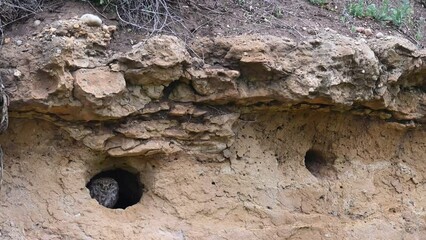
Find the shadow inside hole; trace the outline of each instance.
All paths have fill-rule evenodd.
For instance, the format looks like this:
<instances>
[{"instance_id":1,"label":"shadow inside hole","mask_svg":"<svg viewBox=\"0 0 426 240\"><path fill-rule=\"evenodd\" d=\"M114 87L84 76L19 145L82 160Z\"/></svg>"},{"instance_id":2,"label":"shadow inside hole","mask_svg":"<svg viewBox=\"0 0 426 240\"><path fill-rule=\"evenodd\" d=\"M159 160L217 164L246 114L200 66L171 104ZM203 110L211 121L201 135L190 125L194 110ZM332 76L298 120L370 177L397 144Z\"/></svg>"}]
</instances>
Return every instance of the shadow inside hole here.
<instances>
[{"instance_id":1,"label":"shadow inside hole","mask_svg":"<svg viewBox=\"0 0 426 240\"><path fill-rule=\"evenodd\" d=\"M332 178L336 177L336 171L334 167L333 166L333 162L327 160L321 152L317 150L316 150L311 149L306 152L305 159L305 165L311 174L318 178Z\"/></svg>"},{"instance_id":2,"label":"shadow inside hole","mask_svg":"<svg viewBox=\"0 0 426 240\"><path fill-rule=\"evenodd\" d=\"M118 184L119 188L118 199L116 203L112 208L115 209L124 209L135 204L139 202L143 194L143 190L144 186L139 179L139 174L132 173L128 171L121 169L112 169L114 170L109 170L101 172L97 174L88 182L86 186L90 191L89 187L93 181L100 178L113 178Z\"/></svg>"}]
</instances>

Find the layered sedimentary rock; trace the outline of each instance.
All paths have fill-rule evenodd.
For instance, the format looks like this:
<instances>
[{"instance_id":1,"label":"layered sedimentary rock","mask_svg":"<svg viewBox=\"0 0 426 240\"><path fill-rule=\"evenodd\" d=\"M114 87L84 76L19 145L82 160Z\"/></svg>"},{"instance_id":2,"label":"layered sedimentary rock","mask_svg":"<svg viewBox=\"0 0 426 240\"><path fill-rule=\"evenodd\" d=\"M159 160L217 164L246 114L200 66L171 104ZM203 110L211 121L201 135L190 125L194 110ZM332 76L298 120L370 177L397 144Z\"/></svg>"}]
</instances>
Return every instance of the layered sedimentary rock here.
<instances>
[{"instance_id":1,"label":"layered sedimentary rock","mask_svg":"<svg viewBox=\"0 0 426 240\"><path fill-rule=\"evenodd\" d=\"M76 139L83 142L90 148L105 152L113 156L131 156L158 153L170 154L184 150L194 152L204 159L224 160L222 152L232 144L234 136L231 127L241 114L267 109L282 111L310 108L350 112L355 114L376 116L389 121L414 124L426 122L426 102L426 52L418 49L406 40L391 37L366 41L356 40L328 31L301 42L270 36L246 36L206 39L198 39L188 45L173 36L157 36L135 45L128 53L112 52L107 47L115 30L115 26L92 27L81 24L76 20L56 22L31 39L28 44L17 47L6 44L1 50L1 75L12 97L11 111L13 117L37 117L51 120L68 131Z\"/></svg>"}]
</instances>

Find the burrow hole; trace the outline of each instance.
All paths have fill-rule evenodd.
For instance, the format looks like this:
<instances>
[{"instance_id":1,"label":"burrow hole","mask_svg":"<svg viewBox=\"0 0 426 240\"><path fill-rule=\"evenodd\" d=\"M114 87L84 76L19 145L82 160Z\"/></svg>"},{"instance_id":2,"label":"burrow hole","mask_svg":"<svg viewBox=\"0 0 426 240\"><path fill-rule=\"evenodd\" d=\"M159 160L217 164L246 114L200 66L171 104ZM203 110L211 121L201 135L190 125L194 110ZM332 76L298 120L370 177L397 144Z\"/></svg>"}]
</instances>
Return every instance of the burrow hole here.
<instances>
[{"instance_id":1,"label":"burrow hole","mask_svg":"<svg viewBox=\"0 0 426 240\"><path fill-rule=\"evenodd\" d=\"M138 173L133 173L126 170L120 169L113 169L111 170L103 171L97 174L90 179L86 186L89 189L91 197L96 199L100 204L106 207L114 209L124 209L128 207L138 203L141 199L143 194L144 185L139 181L140 177ZM118 191L114 190L118 184ZM116 197L117 191L118 193L118 200Z\"/></svg>"},{"instance_id":2,"label":"burrow hole","mask_svg":"<svg viewBox=\"0 0 426 240\"><path fill-rule=\"evenodd\" d=\"M336 175L336 171L333 165L334 164L334 160L330 161L330 160L326 158L322 152L318 150L311 149L306 152L305 159L305 166L309 171L313 175L318 178L326 178L335 177Z\"/></svg>"}]
</instances>

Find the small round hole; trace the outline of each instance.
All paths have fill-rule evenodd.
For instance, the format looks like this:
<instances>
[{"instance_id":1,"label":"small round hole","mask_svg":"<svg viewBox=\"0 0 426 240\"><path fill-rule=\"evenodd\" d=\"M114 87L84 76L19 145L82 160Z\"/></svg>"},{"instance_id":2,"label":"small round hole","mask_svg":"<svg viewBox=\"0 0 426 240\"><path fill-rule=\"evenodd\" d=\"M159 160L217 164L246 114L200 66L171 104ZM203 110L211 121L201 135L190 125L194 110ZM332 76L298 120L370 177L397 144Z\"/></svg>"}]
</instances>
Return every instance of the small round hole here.
<instances>
[{"instance_id":1,"label":"small round hole","mask_svg":"<svg viewBox=\"0 0 426 240\"><path fill-rule=\"evenodd\" d=\"M327 161L323 154L320 151L311 149L306 152L305 159L305 165L311 174L318 178L331 177L335 177L336 172L335 171L334 167L332 166L332 162Z\"/></svg>"},{"instance_id":2,"label":"small round hole","mask_svg":"<svg viewBox=\"0 0 426 240\"><path fill-rule=\"evenodd\" d=\"M142 196L143 192L143 184L139 180L139 174L135 174L125 170L121 169L114 169L101 172L97 174L87 183L86 187L89 189L91 197L96 199L100 204L108 208L116 209L119 208L124 209L135 204L139 202Z\"/></svg>"}]
</instances>

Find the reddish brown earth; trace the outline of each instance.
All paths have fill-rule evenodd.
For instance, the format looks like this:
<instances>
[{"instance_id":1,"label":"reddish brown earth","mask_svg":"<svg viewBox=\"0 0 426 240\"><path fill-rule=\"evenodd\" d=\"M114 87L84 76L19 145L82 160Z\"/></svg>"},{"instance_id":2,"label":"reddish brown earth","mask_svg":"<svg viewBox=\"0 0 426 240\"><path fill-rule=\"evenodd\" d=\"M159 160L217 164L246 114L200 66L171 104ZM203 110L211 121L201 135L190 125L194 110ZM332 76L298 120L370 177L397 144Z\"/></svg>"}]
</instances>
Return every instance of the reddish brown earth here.
<instances>
[{"instance_id":1,"label":"reddish brown earth","mask_svg":"<svg viewBox=\"0 0 426 240\"><path fill-rule=\"evenodd\" d=\"M404 37L421 46L426 46L426 37L416 40L415 35L419 31L426 36L426 24L420 24L421 18L426 18L426 9L421 0L411 1L414 10L412 21L404 23L399 29L387 22L379 22L368 18L358 19L349 15L347 7L353 0L331 0L325 6L316 6L304 0L234 0L216 1L180 0L171 5L171 11L175 17L173 23L170 28L164 28L163 34L177 35L186 41L190 41L194 38L205 36L213 37L218 36L232 36L244 34L268 34L278 36L288 37L299 40L303 40L326 29L332 29L346 36L370 38L354 30L358 27L372 28L373 36L380 32L387 35ZM57 1L45 3L43 10L30 18L11 25L5 35L11 37L31 33L34 29L33 22L37 19L42 20L42 26L56 20L69 18L87 13L99 14L107 24L120 24L119 19L113 11L81 1ZM135 31L127 26L123 26L115 35L111 47L119 49L128 49L131 45L140 41L150 34L145 31ZM392 6L399 6L401 1L391 0ZM373 0L368 2L380 5L383 1Z\"/></svg>"}]
</instances>

